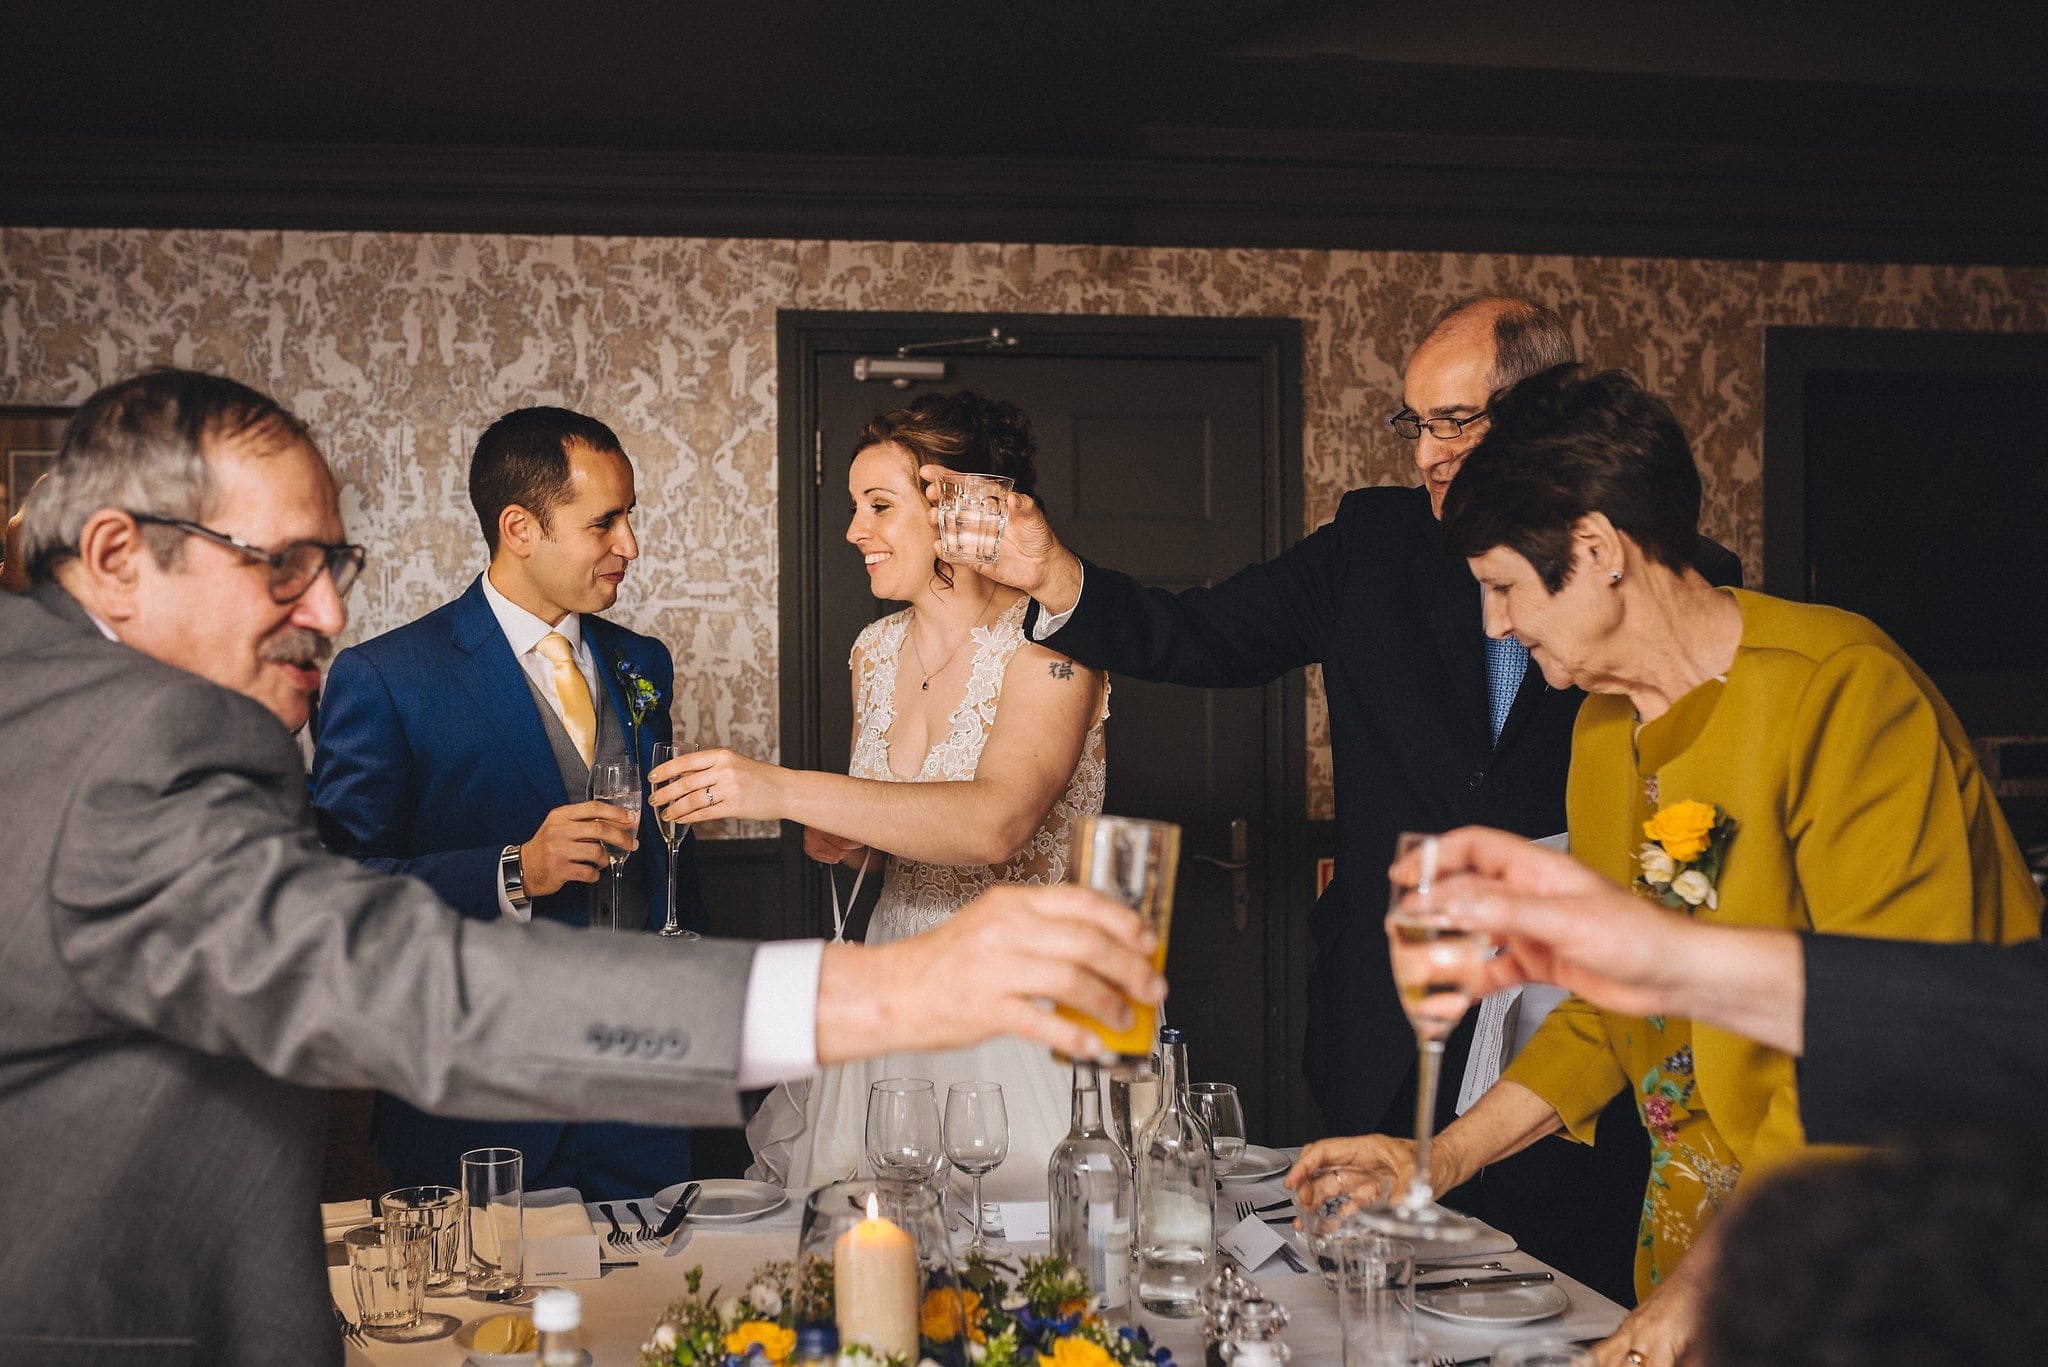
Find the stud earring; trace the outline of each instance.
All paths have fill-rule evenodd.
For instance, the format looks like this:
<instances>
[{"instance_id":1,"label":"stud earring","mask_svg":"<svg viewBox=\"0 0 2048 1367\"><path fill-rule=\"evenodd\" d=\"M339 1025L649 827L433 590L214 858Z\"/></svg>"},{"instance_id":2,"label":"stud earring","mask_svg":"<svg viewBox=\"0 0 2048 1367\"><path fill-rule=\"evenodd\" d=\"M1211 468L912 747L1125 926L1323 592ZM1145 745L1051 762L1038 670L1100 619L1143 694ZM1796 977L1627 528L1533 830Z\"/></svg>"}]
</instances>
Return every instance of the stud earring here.
<instances>
[{"instance_id":1,"label":"stud earring","mask_svg":"<svg viewBox=\"0 0 2048 1367\"><path fill-rule=\"evenodd\" d=\"M1622 579L1622 572L1618 570L1610 571L1610 587L1618 587Z\"/></svg>"}]
</instances>

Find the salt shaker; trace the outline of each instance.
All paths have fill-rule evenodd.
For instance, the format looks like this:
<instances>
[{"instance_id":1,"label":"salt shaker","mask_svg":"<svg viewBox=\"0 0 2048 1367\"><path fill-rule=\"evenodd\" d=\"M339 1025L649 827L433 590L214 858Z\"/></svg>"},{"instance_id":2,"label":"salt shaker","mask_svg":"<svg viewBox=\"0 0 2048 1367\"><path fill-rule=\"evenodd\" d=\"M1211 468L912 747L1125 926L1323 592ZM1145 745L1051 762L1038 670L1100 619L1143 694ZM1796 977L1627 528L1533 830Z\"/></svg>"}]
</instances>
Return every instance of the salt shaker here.
<instances>
[{"instance_id":1,"label":"salt shaker","mask_svg":"<svg viewBox=\"0 0 2048 1367\"><path fill-rule=\"evenodd\" d=\"M1280 1336L1290 1317L1285 1307L1255 1294L1240 1304L1223 1351L1224 1360L1232 1367L1284 1367L1292 1354Z\"/></svg>"}]
</instances>

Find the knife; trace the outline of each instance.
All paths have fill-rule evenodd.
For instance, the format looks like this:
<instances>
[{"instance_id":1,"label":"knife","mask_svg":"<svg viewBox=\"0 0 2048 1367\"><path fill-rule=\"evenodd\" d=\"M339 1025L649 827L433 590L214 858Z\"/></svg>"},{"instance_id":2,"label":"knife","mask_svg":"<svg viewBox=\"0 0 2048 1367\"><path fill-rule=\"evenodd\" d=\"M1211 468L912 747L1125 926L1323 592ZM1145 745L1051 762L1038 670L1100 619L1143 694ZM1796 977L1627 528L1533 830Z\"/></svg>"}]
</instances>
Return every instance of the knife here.
<instances>
[{"instance_id":1,"label":"knife","mask_svg":"<svg viewBox=\"0 0 2048 1367\"><path fill-rule=\"evenodd\" d=\"M1554 1281L1554 1274L1548 1271L1515 1273L1483 1277L1449 1279L1432 1282L1417 1283L1413 1288L1416 1293L1439 1291L1477 1289L1489 1287L1546 1283Z\"/></svg>"},{"instance_id":2,"label":"knife","mask_svg":"<svg viewBox=\"0 0 2048 1367\"><path fill-rule=\"evenodd\" d=\"M686 1186L667 1215L656 1229L654 1236L657 1241L669 1237L686 1220L689 1208L701 1190L701 1183L692 1182Z\"/></svg>"}]
</instances>

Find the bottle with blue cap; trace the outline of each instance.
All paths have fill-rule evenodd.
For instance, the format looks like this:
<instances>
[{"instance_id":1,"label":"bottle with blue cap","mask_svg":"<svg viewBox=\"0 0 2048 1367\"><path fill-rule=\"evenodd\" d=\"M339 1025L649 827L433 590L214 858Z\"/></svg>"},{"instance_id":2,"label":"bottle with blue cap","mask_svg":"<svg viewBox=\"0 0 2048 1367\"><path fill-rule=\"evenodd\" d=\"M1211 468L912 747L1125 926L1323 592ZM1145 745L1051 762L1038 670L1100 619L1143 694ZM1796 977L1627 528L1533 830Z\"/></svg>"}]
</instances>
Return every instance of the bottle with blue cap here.
<instances>
[{"instance_id":1,"label":"bottle with blue cap","mask_svg":"<svg viewBox=\"0 0 2048 1367\"><path fill-rule=\"evenodd\" d=\"M1185 1094L1185 1036L1178 1028L1160 1030L1162 1065L1160 1108L1146 1124L1136 1140L1137 1253L1138 1301L1144 1310L1169 1318L1192 1318L1200 1314L1199 1292L1211 1274L1214 1255L1214 1165L1205 1131L1190 1109Z\"/></svg>"}]
</instances>

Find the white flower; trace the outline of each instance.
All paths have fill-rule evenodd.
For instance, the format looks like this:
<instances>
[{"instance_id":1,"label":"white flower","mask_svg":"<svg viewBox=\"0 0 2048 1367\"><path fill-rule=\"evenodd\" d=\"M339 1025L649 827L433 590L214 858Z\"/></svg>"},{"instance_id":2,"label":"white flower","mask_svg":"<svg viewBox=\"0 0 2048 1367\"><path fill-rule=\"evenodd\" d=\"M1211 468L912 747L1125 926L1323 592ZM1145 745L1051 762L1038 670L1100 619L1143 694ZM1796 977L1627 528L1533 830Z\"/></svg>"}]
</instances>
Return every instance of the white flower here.
<instances>
[{"instance_id":1,"label":"white flower","mask_svg":"<svg viewBox=\"0 0 2048 1367\"><path fill-rule=\"evenodd\" d=\"M1676 870L1675 860L1658 845L1651 843L1644 845L1639 857L1644 878L1654 884L1671 884Z\"/></svg>"},{"instance_id":2,"label":"white flower","mask_svg":"<svg viewBox=\"0 0 2048 1367\"><path fill-rule=\"evenodd\" d=\"M1695 868L1677 876L1671 883L1671 890L1676 893L1690 906L1698 906L1704 903L1712 906L1716 903L1715 890L1705 875Z\"/></svg>"},{"instance_id":3,"label":"white flower","mask_svg":"<svg viewBox=\"0 0 2048 1367\"><path fill-rule=\"evenodd\" d=\"M742 1315L742 1307L739 1298L729 1296L719 1302L717 1312L721 1323L728 1328L737 1325Z\"/></svg>"},{"instance_id":4,"label":"white flower","mask_svg":"<svg viewBox=\"0 0 2048 1367\"><path fill-rule=\"evenodd\" d=\"M653 1345L658 1351L669 1352L675 1348L678 1340L674 1326L664 1323L657 1327L653 1336Z\"/></svg>"},{"instance_id":5,"label":"white flower","mask_svg":"<svg viewBox=\"0 0 2048 1367\"><path fill-rule=\"evenodd\" d=\"M750 1286L746 1294L746 1299L762 1317L772 1319L779 1316L783 1307L782 1297L777 1289L766 1281L759 1281Z\"/></svg>"},{"instance_id":6,"label":"white flower","mask_svg":"<svg viewBox=\"0 0 2048 1367\"><path fill-rule=\"evenodd\" d=\"M968 1354L971 1362L979 1363L985 1360L987 1352L986 1345L982 1343L970 1341L968 1345Z\"/></svg>"}]
</instances>

